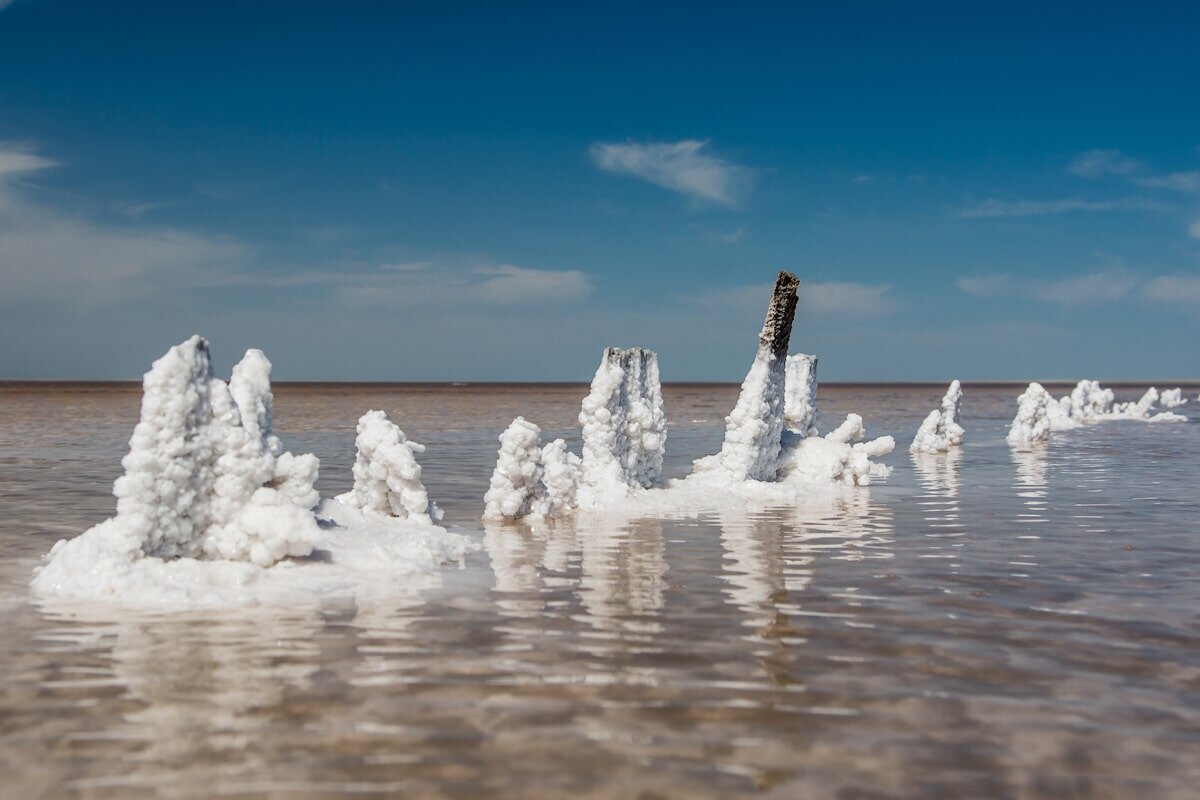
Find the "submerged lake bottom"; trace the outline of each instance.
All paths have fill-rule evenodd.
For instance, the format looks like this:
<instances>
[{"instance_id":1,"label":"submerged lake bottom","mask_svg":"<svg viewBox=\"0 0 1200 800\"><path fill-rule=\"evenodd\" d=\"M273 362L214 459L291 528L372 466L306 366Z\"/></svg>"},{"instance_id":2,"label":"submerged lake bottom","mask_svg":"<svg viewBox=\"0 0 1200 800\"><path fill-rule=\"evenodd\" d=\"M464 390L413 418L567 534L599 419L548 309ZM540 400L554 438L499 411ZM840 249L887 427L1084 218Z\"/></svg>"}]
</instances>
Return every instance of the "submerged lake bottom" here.
<instances>
[{"instance_id":1,"label":"submerged lake bottom","mask_svg":"<svg viewBox=\"0 0 1200 800\"><path fill-rule=\"evenodd\" d=\"M6 798L336 797L859 798L1195 798L1200 790L1200 421L1193 387L1185 424L1112 422L1056 433L1044 448L1014 452L1003 440L1022 387L964 386L965 447L947 456L911 456L906 448L944 386L820 386L823 432L852 412L863 415L870 434L897 437L886 481L782 508L730 508L688 517L563 521L547 527L483 524L479 519L501 429L520 414L579 449L575 418L586 387L557 385L282 385L275 388L276 430L289 450L319 455L324 497L350 489L356 419L368 409L383 409L411 438L426 445L422 479L452 529L471 535L479 549L429 579L398 578L395 591L354 599L313 596L309 602L208 611L54 607L30 597L32 571L57 539L76 535L114 513L111 488L138 414L140 386L0 386L0 636L0 795ZM667 475L686 476L695 458L717 451L736 385L667 385ZM1138 387L1117 387L1120 400L1137 398Z\"/></svg>"}]
</instances>

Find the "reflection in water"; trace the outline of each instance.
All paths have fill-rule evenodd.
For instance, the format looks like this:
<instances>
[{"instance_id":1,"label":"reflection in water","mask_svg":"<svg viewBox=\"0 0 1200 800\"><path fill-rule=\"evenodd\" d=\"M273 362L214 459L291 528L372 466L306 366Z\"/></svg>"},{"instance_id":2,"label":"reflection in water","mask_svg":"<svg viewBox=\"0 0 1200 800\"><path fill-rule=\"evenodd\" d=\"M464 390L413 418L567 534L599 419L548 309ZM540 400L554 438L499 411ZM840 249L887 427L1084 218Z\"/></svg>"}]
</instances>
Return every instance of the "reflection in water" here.
<instances>
[{"instance_id":1,"label":"reflection in water","mask_svg":"<svg viewBox=\"0 0 1200 800\"><path fill-rule=\"evenodd\" d=\"M654 619L663 608L667 569L662 520L638 520L595 524L582 533L574 520L561 520L552 525L533 525L485 521L484 546L492 562L498 608L514 616L534 616L546 612L547 573L566 573L574 563L580 565L576 592L588 622L601 630L623 629L645 633L660 629Z\"/></svg>"},{"instance_id":2,"label":"reflection in water","mask_svg":"<svg viewBox=\"0 0 1200 800\"><path fill-rule=\"evenodd\" d=\"M1016 468L1016 481L1017 495L1022 501L1025 511L1017 515L1021 520L1029 522L1045 522L1047 506L1046 494L1047 478L1047 445L1041 444L1029 449L1010 449Z\"/></svg>"},{"instance_id":3,"label":"reflection in water","mask_svg":"<svg viewBox=\"0 0 1200 800\"><path fill-rule=\"evenodd\" d=\"M252 769L241 750L271 727L273 710L284 705L289 692L310 690L322 656L313 634L324 624L317 609L247 609L235 617L187 615L73 613L70 617L54 614L58 624L44 632L63 651L92 650L99 664L90 670L89 681L120 688L125 709L118 724L109 723L99 738L81 732L75 736L78 747L103 746L108 739L137 744L137 760L161 770L193 774L198 778L217 768L227 778L237 778L236 771ZM138 785L154 785L160 781L155 771L132 771L128 764L116 759L74 786L79 790L100 786L110 790ZM58 692L72 687L60 679L43 683L43 691Z\"/></svg>"},{"instance_id":4,"label":"reflection in water","mask_svg":"<svg viewBox=\"0 0 1200 800\"><path fill-rule=\"evenodd\" d=\"M960 565L962 542L958 540L965 538L965 528L961 520L959 504L960 472L962 453L961 448L951 448L948 452L942 453L915 452L910 454L919 484L923 491L916 499L916 503L926 524L924 536L928 540L927 547L931 552L923 557L946 560L951 571L957 571Z\"/></svg>"},{"instance_id":5,"label":"reflection in water","mask_svg":"<svg viewBox=\"0 0 1200 800\"><path fill-rule=\"evenodd\" d=\"M582 548L582 573L580 581L580 593L583 604L597 627L607 629L620 627L645 633L658 631L661 627L656 619L663 606L667 566L664 547L662 520L642 519L619 526L599 525L579 535Z\"/></svg>"},{"instance_id":6,"label":"reflection in water","mask_svg":"<svg viewBox=\"0 0 1200 800\"><path fill-rule=\"evenodd\" d=\"M813 582L818 555L830 559L859 560L867 558L890 558L893 543L891 513L882 506L872 507L867 490L854 490L839 496L801 501L795 507L757 514L735 509L722 510L717 516L725 555L721 575L729 601L746 615L745 624L755 628L764 639L772 635L773 625L780 622L780 614L801 613L800 596Z\"/></svg>"}]
</instances>

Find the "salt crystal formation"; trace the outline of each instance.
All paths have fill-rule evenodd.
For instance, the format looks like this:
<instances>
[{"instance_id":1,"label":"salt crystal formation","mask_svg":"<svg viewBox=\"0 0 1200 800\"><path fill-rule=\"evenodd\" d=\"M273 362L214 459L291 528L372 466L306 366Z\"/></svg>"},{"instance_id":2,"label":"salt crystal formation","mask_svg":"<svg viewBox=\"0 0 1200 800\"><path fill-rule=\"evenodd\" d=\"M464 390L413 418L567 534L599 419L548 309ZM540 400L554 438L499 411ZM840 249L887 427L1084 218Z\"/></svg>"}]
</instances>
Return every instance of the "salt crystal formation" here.
<instances>
[{"instance_id":1,"label":"salt crystal formation","mask_svg":"<svg viewBox=\"0 0 1200 800\"><path fill-rule=\"evenodd\" d=\"M1186 404L1188 400L1182 396L1182 388L1176 388L1163 390L1160 395L1159 400L1159 405L1164 408L1175 408Z\"/></svg>"},{"instance_id":2,"label":"salt crystal formation","mask_svg":"<svg viewBox=\"0 0 1200 800\"><path fill-rule=\"evenodd\" d=\"M484 518L553 517L574 510L582 502L591 506L627 495L630 491L647 488L660 482L667 432L657 357L656 353L642 348L607 348L579 413L583 440L583 458L569 452L563 439L557 439L541 447L539 427L519 416L501 435L498 459L485 498Z\"/></svg>"},{"instance_id":3,"label":"salt crystal formation","mask_svg":"<svg viewBox=\"0 0 1200 800\"><path fill-rule=\"evenodd\" d=\"M372 410L365 413L357 423L356 460L353 468L354 484L352 490L335 498L338 502L371 515L396 518L429 524L441 519L442 511L430 500L421 480L421 468L415 457L426 449L423 445L407 439L403 431L388 419L384 411Z\"/></svg>"},{"instance_id":4,"label":"salt crystal formation","mask_svg":"<svg viewBox=\"0 0 1200 800\"><path fill-rule=\"evenodd\" d=\"M283 453L271 430L270 364L260 351L250 351L234 371L233 390L212 374L207 341L196 336L170 349L145 375L141 416L122 464L126 472L114 483L117 515L72 540L57 543L50 562L34 581L46 588L62 577L53 567L60 563L98 551L126 557L220 559L267 566L289 556L309 555L321 534L311 510L320 499L314 487L318 465L315 456Z\"/></svg>"},{"instance_id":5,"label":"salt crystal formation","mask_svg":"<svg viewBox=\"0 0 1200 800\"><path fill-rule=\"evenodd\" d=\"M628 487L648 487L654 485L661 477L667 430L661 390L657 353L641 348L608 348L593 379L590 392L583 402L579 416L583 437L583 451L580 475L581 483L595 493L620 493Z\"/></svg>"},{"instance_id":6,"label":"salt crystal formation","mask_svg":"<svg viewBox=\"0 0 1200 800\"><path fill-rule=\"evenodd\" d=\"M887 436L863 442L866 431L862 417L856 414L849 414L843 423L824 437L812 436L790 440L784 450L781 479L821 484L843 484L849 486L866 486L875 478L887 477L892 472L890 467L870 460L892 452L896 446L893 437Z\"/></svg>"},{"instance_id":7,"label":"salt crystal formation","mask_svg":"<svg viewBox=\"0 0 1200 800\"><path fill-rule=\"evenodd\" d=\"M817 436L818 412L816 402L816 370L818 359L816 355L797 354L786 357L785 380L784 418L786 428L805 436Z\"/></svg>"},{"instance_id":8,"label":"salt crystal formation","mask_svg":"<svg viewBox=\"0 0 1200 800\"><path fill-rule=\"evenodd\" d=\"M944 453L961 444L965 431L959 423L959 418L962 393L960 382L954 379L949 386L942 400L941 407L930 412L920 427L910 447L910 452L937 453Z\"/></svg>"},{"instance_id":9,"label":"salt crystal formation","mask_svg":"<svg viewBox=\"0 0 1200 800\"><path fill-rule=\"evenodd\" d=\"M1160 400L1160 394L1156 388L1150 386L1139 400L1120 403L1115 401L1114 393L1093 380L1081 380L1070 394L1056 400L1039 384L1033 383L1019 399L1019 408L1008 437L1009 443L1018 446L1028 446L1031 442L1048 440L1050 431L1068 430L1087 424L1110 421L1126 420L1152 422L1184 422L1186 417L1176 413L1154 410Z\"/></svg>"},{"instance_id":10,"label":"salt crystal formation","mask_svg":"<svg viewBox=\"0 0 1200 800\"><path fill-rule=\"evenodd\" d=\"M1020 448L1029 448L1040 442L1048 441L1051 430L1050 408L1059 406L1040 383L1032 382L1018 399L1018 412L1011 425L1006 440L1010 445Z\"/></svg>"},{"instance_id":11,"label":"salt crystal formation","mask_svg":"<svg viewBox=\"0 0 1200 800\"><path fill-rule=\"evenodd\" d=\"M726 433L718 461L721 468L736 480L774 481L778 477L785 415L786 357L797 300L798 278L791 273L779 272L753 363L743 382L738 400L732 412L726 419Z\"/></svg>"}]
</instances>

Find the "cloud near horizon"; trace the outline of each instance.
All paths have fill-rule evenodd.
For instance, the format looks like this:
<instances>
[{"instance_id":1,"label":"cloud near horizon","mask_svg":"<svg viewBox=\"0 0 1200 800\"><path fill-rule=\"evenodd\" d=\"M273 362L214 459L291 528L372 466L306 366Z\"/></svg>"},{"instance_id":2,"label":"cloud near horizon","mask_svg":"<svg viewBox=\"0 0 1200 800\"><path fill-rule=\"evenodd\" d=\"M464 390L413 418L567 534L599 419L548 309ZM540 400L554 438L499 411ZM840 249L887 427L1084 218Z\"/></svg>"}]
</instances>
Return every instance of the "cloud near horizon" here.
<instances>
[{"instance_id":1,"label":"cloud near horizon","mask_svg":"<svg viewBox=\"0 0 1200 800\"><path fill-rule=\"evenodd\" d=\"M1024 278L1005 273L959 277L955 283L960 290L975 297L986 298L1010 296L1067 307L1095 305L1113 303L1132 298L1174 305L1200 305L1200 276L1188 275L1156 276L1148 279L1127 269L1111 269L1055 280Z\"/></svg>"},{"instance_id":2,"label":"cloud near horizon","mask_svg":"<svg viewBox=\"0 0 1200 800\"><path fill-rule=\"evenodd\" d=\"M636 178L680 194L699 204L708 204L739 208L755 179L755 170L723 159L711 152L708 140L693 140L673 142L657 142L593 143L589 152L593 164L602 171Z\"/></svg>"},{"instance_id":3,"label":"cloud near horizon","mask_svg":"<svg viewBox=\"0 0 1200 800\"><path fill-rule=\"evenodd\" d=\"M1005 201L994 199L985 200L975 206L960 211L959 217L967 219L976 218L1021 217L1049 215L1080 211L1089 212L1105 212L1127 210L1154 210L1154 204L1131 198L1107 201L1088 201L1080 199L1071 199L1044 201L1021 200Z\"/></svg>"},{"instance_id":4,"label":"cloud near horizon","mask_svg":"<svg viewBox=\"0 0 1200 800\"><path fill-rule=\"evenodd\" d=\"M479 265L480 258L434 261L354 263L280 270L265 267L261 249L234 237L140 223L136 214L117 223L101 222L62 210L36 198L29 183L37 174L60 163L39 155L28 145L0 142L0 278L5 288L0 297L0 307L15 308L32 304L71 309L132 307L171 298L183 302L194 290L262 290L274 293L302 290L356 306L389 304L402 308L462 306L477 309L542 302L565 303L585 297L592 292L592 277L578 270L543 270L511 265Z\"/></svg>"}]
</instances>

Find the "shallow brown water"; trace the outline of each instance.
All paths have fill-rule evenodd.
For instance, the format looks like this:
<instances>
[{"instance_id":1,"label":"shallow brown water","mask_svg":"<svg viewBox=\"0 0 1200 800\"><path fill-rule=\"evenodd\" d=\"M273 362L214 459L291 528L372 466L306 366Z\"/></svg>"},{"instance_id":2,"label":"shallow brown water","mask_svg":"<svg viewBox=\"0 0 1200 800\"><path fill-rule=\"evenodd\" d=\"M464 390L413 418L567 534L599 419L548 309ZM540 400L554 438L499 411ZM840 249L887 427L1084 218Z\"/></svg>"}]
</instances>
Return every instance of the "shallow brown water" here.
<instances>
[{"instance_id":1,"label":"shallow brown water","mask_svg":"<svg viewBox=\"0 0 1200 800\"><path fill-rule=\"evenodd\" d=\"M822 387L819 399L827 426L848 411L862 412L872 433L898 436L892 479L839 500L759 513L729 511L689 521L648 519L582 529L567 524L544 532L478 523L498 432L519 413L556 435L572 435L582 386L276 387L277 429L290 449L320 455L324 495L349 488L355 418L367 408L382 408L428 450L422 461L427 486L453 525L476 536L483 549L444 572L440 586L367 607L339 600L303 608L161 614L92 610L68 616L32 604L26 586L36 562L56 539L81 531L112 513L111 487L138 411L137 388L7 386L0 388L0 600L6 619L0 644L1 797L481 797L1194 798L1200 783L1200 424L1118 423L1057 434L1045 452L1015 456L1001 440L1020 388L966 387L967 444L959 458L913 460L904 450L941 387ZM716 450L736 386L668 387L668 473L686 475L692 458Z\"/></svg>"}]
</instances>

